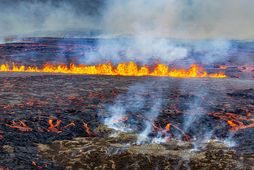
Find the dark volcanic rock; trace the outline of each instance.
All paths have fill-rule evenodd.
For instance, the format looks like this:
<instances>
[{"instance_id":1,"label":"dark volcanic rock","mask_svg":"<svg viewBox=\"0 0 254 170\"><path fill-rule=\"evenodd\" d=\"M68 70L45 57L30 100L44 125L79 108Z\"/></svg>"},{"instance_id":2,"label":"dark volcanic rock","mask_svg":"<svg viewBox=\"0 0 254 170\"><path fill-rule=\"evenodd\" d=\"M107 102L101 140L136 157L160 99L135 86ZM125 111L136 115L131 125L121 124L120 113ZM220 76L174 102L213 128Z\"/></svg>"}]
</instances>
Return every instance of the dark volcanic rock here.
<instances>
[{"instance_id":1,"label":"dark volcanic rock","mask_svg":"<svg viewBox=\"0 0 254 170\"><path fill-rule=\"evenodd\" d=\"M76 138L72 140L56 141L49 145L38 145L39 154L44 158L54 162L59 165L64 167L67 169L76 169L80 168L87 169L159 169L233 169L249 169L254 168L254 162L249 161L254 158L254 155L242 156L237 155L236 151L227 147L223 144L215 141L211 141L204 144L204 149L197 151L192 151L190 146L185 148L186 144L170 141L162 145L156 144L132 145L129 142L123 143L116 142L123 139L119 135L119 139L107 138Z\"/></svg>"},{"instance_id":2,"label":"dark volcanic rock","mask_svg":"<svg viewBox=\"0 0 254 170\"><path fill-rule=\"evenodd\" d=\"M33 73L29 74L19 73L0 73L0 79L0 127L0 167L7 167L13 169L63 169L69 167L97 168L101 170L104 166L110 169L115 168L126 168L133 169L141 167L148 169L159 167L167 169L178 167L184 169L190 167L194 169L201 169L207 166L210 168L214 167L221 169L234 167L240 169L238 158L243 167L252 166L254 146L254 128L242 129L232 134L226 121L211 116L207 113L214 112L224 115L229 112L235 115L241 115L253 119L254 104L252 99L254 82L249 80L225 79L181 79L146 77L129 77L62 75L50 75ZM190 139L199 138L203 139L205 133L213 130L213 137L224 139L230 137L239 145L231 149L214 147L191 153L192 144L187 142L184 147L171 140L165 145L152 144L140 145L135 145L136 138L135 134L122 134L117 138L108 138L113 131L102 125L103 119L110 114L105 107L115 102L119 95L128 96L128 88L132 85L137 83L150 84L154 83L162 92L163 104L158 116L154 123L160 129L164 129L169 122L183 130L185 118L190 114L195 114L197 110L205 111L203 116L193 121L190 127L186 132L190 137ZM144 113L150 109L148 104L143 110L129 111L125 115L129 118L126 122L137 126L137 133L143 130ZM56 125L57 120L61 122L57 128L58 133L49 131L49 119ZM179 130L171 126L170 132L173 139L179 134ZM153 92L150 88L146 94L140 94L150 99ZM156 137L157 131L153 130L149 137ZM84 122L90 129L90 135L84 127ZM228 94L243 94L244 97ZM42 157L38 155L38 145L40 146L39 152ZM248 125L250 121L243 122ZM199 105L194 104L198 101Z\"/></svg>"}]
</instances>

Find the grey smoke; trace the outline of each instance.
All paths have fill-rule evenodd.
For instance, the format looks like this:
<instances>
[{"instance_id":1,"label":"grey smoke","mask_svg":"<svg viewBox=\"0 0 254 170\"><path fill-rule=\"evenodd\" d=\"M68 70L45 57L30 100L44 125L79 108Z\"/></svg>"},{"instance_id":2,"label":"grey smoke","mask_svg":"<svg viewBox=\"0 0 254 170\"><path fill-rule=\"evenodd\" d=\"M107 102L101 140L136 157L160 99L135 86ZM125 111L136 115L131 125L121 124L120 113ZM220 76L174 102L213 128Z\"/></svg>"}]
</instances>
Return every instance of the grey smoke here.
<instances>
[{"instance_id":1,"label":"grey smoke","mask_svg":"<svg viewBox=\"0 0 254 170\"><path fill-rule=\"evenodd\" d=\"M0 4L1 9L0 14L0 35L20 35L29 34L39 36L44 36L51 32L57 36L65 36L66 34L60 34L59 31L75 31L100 30L101 33L115 35L130 35L139 36L141 35L154 37L187 38L195 38L204 39L208 38L245 39L254 39L254 33L252 29L254 26L253 18L254 12L252 8L254 5L254 1L250 0L222 0L218 1L196 0L130 0L126 1L110 0L74 0L76 1L66 0L61 1L59 0L21 0L19 1L15 0L11 1L3 0Z\"/></svg>"},{"instance_id":2,"label":"grey smoke","mask_svg":"<svg viewBox=\"0 0 254 170\"><path fill-rule=\"evenodd\" d=\"M226 62L230 57L230 51L232 46L231 41L225 40L213 40L205 42L201 41L193 44L193 51L199 56L198 58L202 64L210 64L218 62Z\"/></svg>"},{"instance_id":3,"label":"grey smoke","mask_svg":"<svg viewBox=\"0 0 254 170\"><path fill-rule=\"evenodd\" d=\"M43 36L51 34L53 36L61 36L61 31L76 31L95 30L96 25L99 21L99 13L100 3L96 0L92 2L87 0L81 1L51 1L47 0L43 1L35 0L22 0L20 1L6 1L0 2L0 35L4 36L13 35ZM80 10L80 6L84 7L82 8ZM86 6L82 6L82 5L86 4ZM79 4L75 3L79 2Z\"/></svg>"},{"instance_id":4,"label":"grey smoke","mask_svg":"<svg viewBox=\"0 0 254 170\"><path fill-rule=\"evenodd\" d=\"M254 39L254 34L252 30L254 24L253 20L254 12L252 8L254 1L250 0L223 0L219 1L195 0L155 0L157 1L149 0L132 0L126 1L108 0L108 7L104 15L103 21L105 22L105 25L109 32L121 34L129 34L150 36L184 38L182 39L191 38L197 38L201 39L210 38L243 39Z\"/></svg>"}]
</instances>

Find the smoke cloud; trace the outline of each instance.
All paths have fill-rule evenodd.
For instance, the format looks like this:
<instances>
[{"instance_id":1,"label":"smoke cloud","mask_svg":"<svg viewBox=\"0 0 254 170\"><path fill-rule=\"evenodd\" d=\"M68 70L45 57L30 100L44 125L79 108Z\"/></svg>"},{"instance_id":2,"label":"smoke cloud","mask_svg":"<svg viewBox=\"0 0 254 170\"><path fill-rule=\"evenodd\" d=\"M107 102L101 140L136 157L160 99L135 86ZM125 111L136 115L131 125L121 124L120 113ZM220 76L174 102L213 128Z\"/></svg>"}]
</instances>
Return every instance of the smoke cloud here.
<instances>
[{"instance_id":1,"label":"smoke cloud","mask_svg":"<svg viewBox=\"0 0 254 170\"><path fill-rule=\"evenodd\" d=\"M254 22L251 22L254 15L252 8L254 4L253 0L226 0L218 1L190 0L182 0L178 1L174 0L159 0L155 1L151 0L136 0L122 1L110 0L108 3L108 7L104 15L104 19L105 25L109 32L114 32L120 34L129 34L150 36L184 38L182 39L191 38L197 38L201 39L208 38L244 39L253 39L254 35L252 29L254 25Z\"/></svg>"},{"instance_id":2,"label":"smoke cloud","mask_svg":"<svg viewBox=\"0 0 254 170\"><path fill-rule=\"evenodd\" d=\"M135 61L144 64L159 62L168 63L178 60L186 58L188 53L188 49L184 47L178 46L169 41L165 39L160 39L144 37L136 37L131 40L121 39L116 39L109 42L103 40L99 41L97 45L97 49L88 52L84 52L85 56L81 58L79 62L89 64L93 64L110 61L116 63L122 62Z\"/></svg>"},{"instance_id":3,"label":"smoke cloud","mask_svg":"<svg viewBox=\"0 0 254 170\"><path fill-rule=\"evenodd\" d=\"M3 0L0 4L1 9L0 14L0 34L1 36L30 34L36 36L52 35L53 36L65 36L69 34L64 31L71 32L78 32L97 31L103 34L114 35L131 35L138 36L142 35L147 36L169 38L181 38L185 39L190 38L207 39L205 38L241 39L254 39L254 33L252 29L254 26L253 18L254 12L252 8L254 5L254 1L250 0L227 0L215 1L193 0L130 0L126 1L110 0L102 1L104 0L78 0L74 1L66 0L61 1L59 0L23 0L19 1L15 0L11 1Z\"/></svg>"},{"instance_id":4,"label":"smoke cloud","mask_svg":"<svg viewBox=\"0 0 254 170\"><path fill-rule=\"evenodd\" d=\"M0 4L1 9L0 14L0 31L1 36L16 35L27 36L25 35L34 36L65 36L69 32L77 32L82 31L95 30L96 25L99 21L99 11L100 5L99 0L91 1L84 0L83 2L78 0L74 2L70 1L58 1L60 0L52 1L48 0L44 1L36 0L22 0L20 1L1 1Z\"/></svg>"}]
</instances>

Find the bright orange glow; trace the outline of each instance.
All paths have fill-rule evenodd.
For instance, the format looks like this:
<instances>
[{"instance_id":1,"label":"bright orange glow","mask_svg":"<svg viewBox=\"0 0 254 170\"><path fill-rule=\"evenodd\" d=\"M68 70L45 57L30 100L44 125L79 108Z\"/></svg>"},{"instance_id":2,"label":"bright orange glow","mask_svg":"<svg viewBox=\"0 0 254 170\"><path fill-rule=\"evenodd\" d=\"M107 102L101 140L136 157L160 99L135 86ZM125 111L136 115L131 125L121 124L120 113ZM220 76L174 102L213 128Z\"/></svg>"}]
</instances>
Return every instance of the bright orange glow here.
<instances>
[{"instance_id":1,"label":"bright orange glow","mask_svg":"<svg viewBox=\"0 0 254 170\"><path fill-rule=\"evenodd\" d=\"M213 116L222 120L226 121L229 126L231 131L237 131L242 129L253 128L254 126L254 118L249 117L253 114L249 113L248 112L246 116L245 116L232 113L226 113L224 114L217 112L213 113L208 114L212 116Z\"/></svg>"},{"instance_id":2,"label":"bright orange glow","mask_svg":"<svg viewBox=\"0 0 254 170\"><path fill-rule=\"evenodd\" d=\"M228 120L227 122L233 129L237 127L238 125L233 122L234 121Z\"/></svg>"},{"instance_id":3,"label":"bright orange glow","mask_svg":"<svg viewBox=\"0 0 254 170\"><path fill-rule=\"evenodd\" d=\"M165 128L166 131L169 131L170 129L171 124L169 123L168 123Z\"/></svg>"},{"instance_id":4,"label":"bright orange glow","mask_svg":"<svg viewBox=\"0 0 254 170\"><path fill-rule=\"evenodd\" d=\"M131 61L127 63L120 63L114 67L111 63L107 63L95 65L78 65L70 64L69 66L65 65L60 65L46 64L41 68L34 66L25 66L23 65L19 66L15 64L10 65L8 64L4 64L0 65L0 72L31 72L52 73L75 74L101 75L112 75L117 76L115 75L124 76L161 76L181 78L200 78L204 77L219 78L225 78L226 76L223 72L217 73L208 74L203 68L195 64L191 65L189 69L183 69L171 68L164 64L158 64L154 67L150 67L146 65L142 66L138 66L135 62Z\"/></svg>"},{"instance_id":5,"label":"bright orange glow","mask_svg":"<svg viewBox=\"0 0 254 170\"><path fill-rule=\"evenodd\" d=\"M249 112L245 115L248 117L252 116L253 115Z\"/></svg>"},{"instance_id":6,"label":"bright orange glow","mask_svg":"<svg viewBox=\"0 0 254 170\"><path fill-rule=\"evenodd\" d=\"M58 128L61 123L61 120L56 120L56 122L57 123L53 124L53 120L51 119L48 120L49 127L48 128L48 132L52 132L57 133L63 132L58 129Z\"/></svg>"},{"instance_id":7,"label":"bright orange glow","mask_svg":"<svg viewBox=\"0 0 254 170\"><path fill-rule=\"evenodd\" d=\"M154 122L153 125L154 130L159 131L165 134L166 132L167 134L169 130L170 132L171 127L172 127L180 132L183 136L183 140L186 141L190 141L191 139L189 135L187 134L181 129L177 126L170 123L167 123L165 127L165 129L163 129L160 127L158 127Z\"/></svg>"}]
</instances>

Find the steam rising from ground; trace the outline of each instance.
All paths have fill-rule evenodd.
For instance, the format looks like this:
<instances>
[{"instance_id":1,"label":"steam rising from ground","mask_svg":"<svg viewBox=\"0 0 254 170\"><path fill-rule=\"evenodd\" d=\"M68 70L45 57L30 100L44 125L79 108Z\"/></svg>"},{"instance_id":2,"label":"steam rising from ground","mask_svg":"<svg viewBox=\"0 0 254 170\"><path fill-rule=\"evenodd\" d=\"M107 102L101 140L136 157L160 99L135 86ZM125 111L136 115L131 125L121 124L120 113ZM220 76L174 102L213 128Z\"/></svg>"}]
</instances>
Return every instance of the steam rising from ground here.
<instances>
[{"instance_id":1,"label":"steam rising from ground","mask_svg":"<svg viewBox=\"0 0 254 170\"><path fill-rule=\"evenodd\" d=\"M151 80L140 83L136 83L130 86L127 93L121 94L117 97L114 103L105 105L107 115L103 119L103 123L109 127L119 132L129 132L137 134L137 144L150 143L165 143L170 139L174 138L180 141L185 140L186 134L191 135L191 141L193 146L193 150L198 150L206 146L207 143L211 140L218 140L230 147L235 146L236 144L233 138L235 134L233 132L229 131L226 138L221 136L217 136L216 128L213 124L209 124L209 113L212 106L217 103L219 96L214 94L209 88L203 87L190 87L188 81L183 79L183 84L179 87L182 92L181 94L186 94L186 92L191 91L181 99L177 99L179 105L183 104L183 106L178 106L184 108L180 114L183 114L181 123L174 122L169 119L168 120L163 118L161 113L176 99L174 98L169 99L165 91L166 89L170 91L170 85L166 79L158 79L156 80ZM167 129L165 125L157 125L156 121L160 121L162 118L169 126ZM205 120L208 124L204 123ZM186 100L185 102L180 100ZM173 118L174 114L172 114Z\"/></svg>"},{"instance_id":2,"label":"steam rising from ground","mask_svg":"<svg viewBox=\"0 0 254 170\"><path fill-rule=\"evenodd\" d=\"M210 103L214 103L219 104L217 100L218 96L213 93L209 88L204 86L197 87L192 93L193 96L195 96L190 102L188 108L184 113L183 122L183 128L184 132L188 134L190 131L194 131L195 136L193 136L192 145L193 143L193 150L198 150L206 145L210 140L214 140L215 139L222 142L223 143L227 146L230 147L236 146L236 144L233 138L234 134L234 133L229 131L228 136L224 139L217 138L215 131L217 129L212 126L210 127L202 127L202 118L208 115L210 107ZM188 83L183 83L181 88L184 92L185 91L193 88L186 85ZM221 87L219 88L223 88L225 87ZM206 85L209 86L209 84Z\"/></svg>"},{"instance_id":3,"label":"steam rising from ground","mask_svg":"<svg viewBox=\"0 0 254 170\"><path fill-rule=\"evenodd\" d=\"M136 132L141 130L137 127L138 122L134 122L137 120L131 120L128 123L120 121L126 116L130 116L126 113L136 114L142 112L144 117L143 121L144 127L138 136L138 143L141 143L150 140L148 137L149 133L151 133L153 126L153 124L157 117L161 109L163 103L161 91L160 86L160 81L155 82L143 83L134 84L130 87L127 94L119 95L115 102L111 105L106 106L109 116L104 120L104 124L113 129L124 132Z\"/></svg>"}]
</instances>

